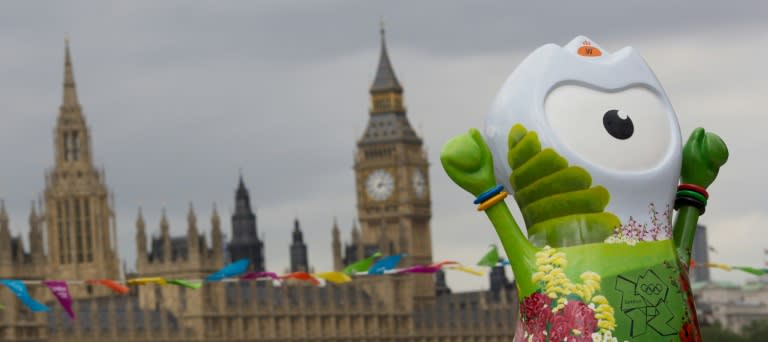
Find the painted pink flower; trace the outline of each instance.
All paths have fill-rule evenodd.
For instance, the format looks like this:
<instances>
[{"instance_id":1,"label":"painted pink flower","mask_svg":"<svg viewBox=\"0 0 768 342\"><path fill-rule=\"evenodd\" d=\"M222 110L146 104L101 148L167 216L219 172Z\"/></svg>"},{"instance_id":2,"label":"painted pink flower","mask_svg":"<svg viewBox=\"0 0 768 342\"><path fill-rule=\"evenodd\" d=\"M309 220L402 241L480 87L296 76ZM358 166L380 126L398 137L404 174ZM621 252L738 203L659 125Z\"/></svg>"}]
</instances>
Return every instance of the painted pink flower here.
<instances>
[{"instance_id":1,"label":"painted pink flower","mask_svg":"<svg viewBox=\"0 0 768 342\"><path fill-rule=\"evenodd\" d=\"M534 341L539 335L543 337L543 334L552 315L551 308L551 299L543 294L537 292L524 299L522 307L522 312L525 320L526 330L529 334L534 335Z\"/></svg>"},{"instance_id":2,"label":"painted pink flower","mask_svg":"<svg viewBox=\"0 0 768 342\"><path fill-rule=\"evenodd\" d=\"M558 314L554 315L551 321L552 324L549 333L550 341L562 341L569 336L570 331L573 329L569 320L561 310Z\"/></svg>"},{"instance_id":3,"label":"painted pink flower","mask_svg":"<svg viewBox=\"0 0 768 342\"><path fill-rule=\"evenodd\" d=\"M570 329L576 329L580 331L580 335L576 336L575 342L582 340L587 341L591 341L591 335L597 328L598 321L595 317L594 311L585 304L586 303L575 301L568 301L563 309L563 313L568 320Z\"/></svg>"}]
</instances>

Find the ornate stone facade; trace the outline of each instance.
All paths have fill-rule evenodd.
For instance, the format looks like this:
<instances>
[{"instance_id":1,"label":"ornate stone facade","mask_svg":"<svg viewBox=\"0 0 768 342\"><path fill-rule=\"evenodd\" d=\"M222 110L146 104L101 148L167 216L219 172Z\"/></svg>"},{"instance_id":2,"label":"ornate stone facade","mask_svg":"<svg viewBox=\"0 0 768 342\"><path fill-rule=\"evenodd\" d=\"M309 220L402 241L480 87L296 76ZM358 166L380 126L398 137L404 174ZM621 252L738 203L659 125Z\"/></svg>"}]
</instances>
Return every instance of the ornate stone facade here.
<instances>
[{"instance_id":1,"label":"ornate stone facade","mask_svg":"<svg viewBox=\"0 0 768 342\"><path fill-rule=\"evenodd\" d=\"M452 294L443 275L407 275L359 278L349 284L318 287L293 282L277 288L266 282L215 283L196 290L172 286L142 286L121 297L96 288L71 286L77 298L74 305L78 320L70 320L42 286L28 287L33 297L46 300L53 311L47 314L32 314L7 291L0 291L0 301L6 308L0 311L0 341L310 341L511 341L517 312L517 297L514 284L509 282L502 267L491 275L492 290ZM65 56L64 98L56 131L56 162L46 179L45 208L33 205L30 217L30 252L24 250L20 238L11 236L5 207L0 208L0 278L32 279L51 278L70 279L121 278L115 248L114 217L103 175L92 166L90 139L76 94L68 44ZM382 29L381 56L371 91L372 104L365 133L358 142L354 164L359 224L353 227L351 241L343 246L335 218L332 230L333 267L338 270L351 262L380 250L384 254L405 253L401 266L432 263L430 199L427 158L421 140L410 126L403 103L403 89L396 77L387 52ZM224 249L235 250L263 263L263 246L251 221L250 204L243 201L244 186L241 182L235 202L249 207L232 220L240 234L253 235L250 252L231 243L225 247L220 219L215 206L210 217L210 246L198 227L196 211L190 205L186 236L172 237L165 211L159 221L159 237L148 239L148 229L140 208L136 222L137 272L127 277L201 278L217 270L227 261ZM309 267L297 220L291 252L296 255L295 269ZM42 226L48 229L48 256L43 253Z\"/></svg>"}]
</instances>

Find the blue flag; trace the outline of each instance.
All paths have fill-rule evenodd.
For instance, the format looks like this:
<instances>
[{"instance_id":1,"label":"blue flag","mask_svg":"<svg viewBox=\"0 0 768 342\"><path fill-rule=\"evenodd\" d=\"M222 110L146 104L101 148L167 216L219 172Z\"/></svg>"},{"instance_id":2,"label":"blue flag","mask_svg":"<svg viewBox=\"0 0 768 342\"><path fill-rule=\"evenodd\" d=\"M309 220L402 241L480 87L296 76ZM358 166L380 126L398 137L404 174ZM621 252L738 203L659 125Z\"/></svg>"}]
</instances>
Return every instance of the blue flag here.
<instances>
[{"instance_id":1,"label":"blue flag","mask_svg":"<svg viewBox=\"0 0 768 342\"><path fill-rule=\"evenodd\" d=\"M242 259L235 262L225 266L217 272L210 275L205 278L206 281L211 282L219 281L226 278L236 277L246 272L251 260L246 259Z\"/></svg>"},{"instance_id":2,"label":"blue flag","mask_svg":"<svg viewBox=\"0 0 768 342\"><path fill-rule=\"evenodd\" d=\"M50 311L50 308L38 302L31 297L25 285L20 280L16 280L0 279L0 284L4 285L10 289L20 300L24 304L28 307L34 312L39 312Z\"/></svg>"},{"instance_id":3,"label":"blue flag","mask_svg":"<svg viewBox=\"0 0 768 342\"><path fill-rule=\"evenodd\" d=\"M401 253L396 255L388 256L380 259L374 263L371 267L368 272L369 275L377 275L384 274L385 271L390 270L395 268L402 258L403 256Z\"/></svg>"}]
</instances>

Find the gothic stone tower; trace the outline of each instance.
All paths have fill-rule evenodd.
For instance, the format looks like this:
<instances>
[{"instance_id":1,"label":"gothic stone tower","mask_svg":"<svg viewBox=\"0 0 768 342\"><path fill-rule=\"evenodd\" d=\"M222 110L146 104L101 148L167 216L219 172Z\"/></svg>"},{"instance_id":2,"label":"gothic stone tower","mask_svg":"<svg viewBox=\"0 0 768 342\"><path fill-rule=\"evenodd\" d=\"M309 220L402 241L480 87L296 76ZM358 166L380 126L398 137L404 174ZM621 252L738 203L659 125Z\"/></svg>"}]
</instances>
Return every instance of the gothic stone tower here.
<instances>
[{"instance_id":1,"label":"gothic stone tower","mask_svg":"<svg viewBox=\"0 0 768 342\"><path fill-rule=\"evenodd\" d=\"M236 202L235 211L232 217L232 239L228 246L230 256L232 261L236 261L242 259L247 259L251 260L250 269L253 271L264 271L265 269L263 242L258 238L257 229L256 217L251 208L249 194L241 175L236 193Z\"/></svg>"},{"instance_id":2,"label":"gothic stone tower","mask_svg":"<svg viewBox=\"0 0 768 342\"><path fill-rule=\"evenodd\" d=\"M403 102L403 90L394 73L387 51L383 27L381 33L381 53L377 72L370 91L372 104L365 133L358 142L354 166L356 176L357 204L358 215L361 228L360 238L364 255L369 255L377 250L386 255L405 253L401 266L432 263L431 231L430 227L431 207L428 179L428 161L422 146L422 139L416 135L408 120ZM428 299L434 296L434 284L431 277L413 277L413 294L416 299L423 298Z\"/></svg>"},{"instance_id":3,"label":"gothic stone tower","mask_svg":"<svg viewBox=\"0 0 768 342\"><path fill-rule=\"evenodd\" d=\"M49 262L48 276L52 279L97 279L104 278L119 279L119 263L114 239L115 235L114 213L108 201L110 197L109 191L104 181L104 174L97 171L93 164L90 134L77 96L68 40L65 49L65 61L63 98L55 132L55 163L53 169L47 175L45 194L45 211L47 227ZM102 289L98 288L93 291L85 287L73 287L71 290L74 297L84 297L93 293L100 294Z\"/></svg>"}]
</instances>

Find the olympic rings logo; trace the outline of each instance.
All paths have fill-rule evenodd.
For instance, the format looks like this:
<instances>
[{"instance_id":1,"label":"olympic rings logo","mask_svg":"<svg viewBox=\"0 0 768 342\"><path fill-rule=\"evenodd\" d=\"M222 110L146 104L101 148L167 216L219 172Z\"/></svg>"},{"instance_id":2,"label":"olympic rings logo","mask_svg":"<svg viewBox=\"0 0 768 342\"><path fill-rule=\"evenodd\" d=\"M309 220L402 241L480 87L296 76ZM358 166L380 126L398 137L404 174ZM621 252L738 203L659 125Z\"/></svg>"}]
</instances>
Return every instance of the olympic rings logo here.
<instances>
[{"instance_id":1,"label":"olympic rings logo","mask_svg":"<svg viewBox=\"0 0 768 342\"><path fill-rule=\"evenodd\" d=\"M642 284L641 283L640 288L645 294L650 295L658 295L661 293L663 289L662 285L658 284L652 284L650 285L646 284Z\"/></svg>"}]
</instances>

